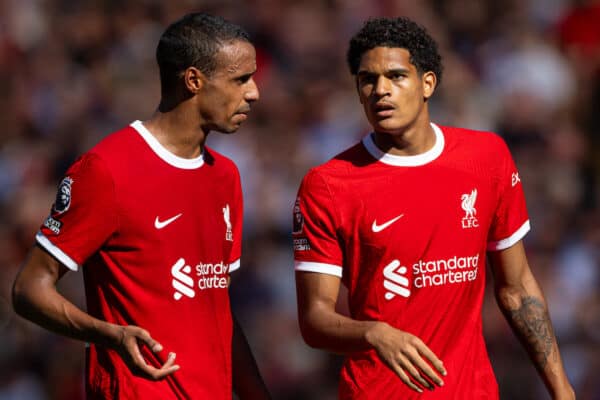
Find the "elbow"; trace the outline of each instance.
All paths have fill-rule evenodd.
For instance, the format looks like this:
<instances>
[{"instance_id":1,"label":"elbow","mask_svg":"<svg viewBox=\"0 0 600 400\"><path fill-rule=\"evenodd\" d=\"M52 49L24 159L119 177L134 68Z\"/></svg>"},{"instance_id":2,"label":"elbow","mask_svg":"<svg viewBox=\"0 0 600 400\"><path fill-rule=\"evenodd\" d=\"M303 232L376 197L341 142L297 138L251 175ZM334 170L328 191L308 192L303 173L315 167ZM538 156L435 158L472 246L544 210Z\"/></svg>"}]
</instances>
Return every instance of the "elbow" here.
<instances>
[{"instance_id":1,"label":"elbow","mask_svg":"<svg viewBox=\"0 0 600 400\"><path fill-rule=\"evenodd\" d=\"M300 327L301 334L304 341L309 347L316 349L321 349L320 344L318 338L310 328L306 327L301 324Z\"/></svg>"},{"instance_id":2,"label":"elbow","mask_svg":"<svg viewBox=\"0 0 600 400\"><path fill-rule=\"evenodd\" d=\"M310 318L304 317L300 317L299 320L300 331L303 339L306 344L310 347L316 349L324 349L325 345L321 335L317 326Z\"/></svg>"},{"instance_id":3,"label":"elbow","mask_svg":"<svg viewBox=\"0 0 600 400\"><path fill-rule=\"evenodd\" d=\"M515 288L509 287L499 287L501 288L496 288L495 293L497 302L501 308L506 309L517 309L520 307L522 300L522 291Z\"/></svg>"},{"instance_id":4,"label":"elbow","mask_svg":"<svg viewBox=\"0 0 600 400\"><path fill-rule=\"evenodd\" d=\"M11 296L12 300L12 305L13 309L18 315L23 316L24 311L25 312L27 300L26 292L21 281L17 278L13 284Z\"/></svg>"},{"instance_id":5,"label":"elbow","mask_svg":"<svg viewBox=\"0 0 600 400\"><path fill-rule=\"evenodd\" d=\"M14 312L22 317L27 318L31 309L32 303L31 295L32 291L24 281L18 277L13 284L11 296L12 300L12 305Z\"/></svg>"},{"instance_id":6,"label":"elbow","mask_svg":"<svg viewBox=\"0 0 600 400\"><path fill-rule=\"evenodd\" d=\"M496 288L495 292L498 305L505 311L511 311L518 310L532 302L537 303L546 308L545 298L537 286L515 285L513 286L507 286Z\"/></svg>"},{"instance_id":7,"label":"elbow","mask_svg":"<svg viewBox=\"0 0 600 400\"><path fill-rule=\"evenodd\" d=\"M52 292L56 290L55 286L59 276L59 263L49 255L38 248L34 247L15 278L12 288L11 294L12 306L15 312L22 317L33 321L38 318L42 310L49 308L48 302L51 298Z\"/></svg>"}]
</instances>

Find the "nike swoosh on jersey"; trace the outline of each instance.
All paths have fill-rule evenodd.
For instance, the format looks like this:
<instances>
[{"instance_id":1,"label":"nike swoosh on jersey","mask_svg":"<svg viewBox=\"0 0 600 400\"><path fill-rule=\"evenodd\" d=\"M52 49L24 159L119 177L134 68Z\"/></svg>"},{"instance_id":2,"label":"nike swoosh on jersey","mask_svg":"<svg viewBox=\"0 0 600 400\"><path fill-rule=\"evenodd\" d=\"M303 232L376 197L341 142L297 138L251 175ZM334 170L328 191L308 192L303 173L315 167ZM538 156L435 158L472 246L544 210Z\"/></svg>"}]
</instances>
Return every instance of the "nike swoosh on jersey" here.
<instances>
[{"instance_id":1,"label":"nike swoosh on jersey","mask_svg":"<svg viewBox=\"0 0 600 400\"><path fill-rule=\"evenodd\" d=\"M398 220L403 217L403 214L400 215L380 225L377 224L376 220L373 221L372 227L372 231L376 233L380 232L388 227Z\"/></svg>"},{"instance_id":2,"label":"nike swoosh on jersey","mask_svg":"<svg viewBox=\"0 0 600 400\"><path fill-rule=\"evenodd\" d=\"M177 219L183 214L181 213L177 215L164 221L160 221L158 215L155 220L154 225L156 229L161 229L165 227L176 220Z\"/></svg>"}]
</instances>

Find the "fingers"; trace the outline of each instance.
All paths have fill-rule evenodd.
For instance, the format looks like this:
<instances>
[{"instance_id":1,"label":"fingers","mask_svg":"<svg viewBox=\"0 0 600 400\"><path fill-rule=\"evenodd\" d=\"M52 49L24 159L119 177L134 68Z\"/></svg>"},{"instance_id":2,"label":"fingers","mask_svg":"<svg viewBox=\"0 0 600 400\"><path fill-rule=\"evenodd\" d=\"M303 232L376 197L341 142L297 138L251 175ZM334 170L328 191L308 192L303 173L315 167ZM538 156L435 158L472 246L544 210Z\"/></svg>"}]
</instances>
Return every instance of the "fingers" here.
<instances>
[{"instance_id":1,"label":"fingers","mask_svg":"<svg viewBox=\"0 0 600 400\"><path fill-rule=\"evenodd\" d=\"M423 343L421 347L420 345L418 348L419 353L427 359L441 375L446 376L447 372L444 366L442 361ZM441 382L441 379L437 379Z\"/></svg>"},{"instance_id":2,"label":"fingers","mask_svg":"<svg viewBox=\"0 0 600 400\"><path fill-rule=\"evenodd\" d=\"M151 377L152 379L156 380L160 380L173 373L178 370L180 366L174 364L176 357L175 353L171 352L168 356L166 361L159 370L149 365L147 372Z\"/></svg>"},{"instance_id":3,"label":"fingers","mask_svg":"<svg viewBox=\"0 0 600 400\"><path fill-rule=\"evenodd\" d=\"M156 380L160 380L177 371L181 367L175 364L176 354L172 352L168 354L167 360L159 369L146 363L139 350L137 347L133 351L133 361L135 365L136 374L147 379Z\"/></svg>"},{"instance_id":4,"label":"fingers","mask_svg":"<svg viewBox=\"0 0 600 400\"><path fill-rule=\"evenodd\" d=\"M154 340L151 336L148 331L145 330L140 328L139 332L136 334L137 338L145 343L152 351L156 353L162 351L163 348L161 344Z\"/></svg>"},{"instance_id":5,"label":"fingers","mask_svg":"<svg viewBox=\"0 0 600 400\"><path fill-rule=\"evenodd\" d=\"M420 353L416 350L408 351L405 355L407 359L403 364L412 377L425 387L432 390L434 388L431 382L435 383L436 385L440 387L444 385L443 381L437 373L431 368L430 363L438 362L441 363L434 354L436 361L427 358L427 361L422 358ZM441 369L443 372L439 371L442 375L446 374L445 370L441 364ZM424 379L425 375L428 379ZM437 371L439 370L436 366Z\"/></svg>"},{"instance_id":6,"label":"fingers","mask_svg":"<svg viewBox=\"0 0 600 400\"><path fill-rule=\"evenodd\" d=\"M442 361L417 337L406 333L406 331L395 337L401 339L396 342L387 342L379 348L382 360L395 372L402 382L415 392L422 393L424 388L430 390L445 385L441 377L447 374Z\"/></svg>"},{"instance_id":7,"label":"fingers","mask_svg":"<svg viewBox=\"0 0 600 400\"><path fill-rule=\"evenodd\" d=\"M399 374L401 380L405 383L412 389L420 393L423 391L410 380L405 371L413 378L411 379L419 383L424 387L428 389L433 390L433 386L425 379L421 375L420 371L412 364L410 360L403 356L400 356L399 358L401 369L402 374ZM404 380L402 375L406 378ZM408 381L409 383L405 382Z\"/></svg>"},{"instance_id":8,"label":"fingers","mask_svg":"<svg viewBox=\"0 0 600 400\"><path fill-rule=\"evenodd\" d=\"M138 375L147 379L154 380L159 380L163 379L167 376L175 372L180 368L179 365L174 365L175 357L176 359L175 353L169 353L168 359L165 363L161 368L156 368L152 366L147 364L144 360L139 364L136 362L137 371Z\"/></svg>"},{"instance_id":9,"label":"fingers","mask_svg":"<svg viewBox=\"0 0 600 400\"><path fill-rule=\"evenodd\" d=\"M155 353L162 351L163 348L161 344L154 340L146 330L135 327L131 327L130 333L123 343L126 353L124 359L130 366L130 368L135 375L152 380L160 380L173 373L181 367L175 364L176 354L172 352L168 354L167 361L159 368L149 365L144 358L140 350L140 342L147 346Z\"/></svg>"},{"instance_id":10,"label":"fingers","mask_svg":"<svg viewBox=\"0 0 600 400\"><path fill-rule=\"evenodd\" d=\"M393 368L396 373L403 383L404 383L410 388L415 391L422 394L423 390L422 389L412 382L408 376L402 368L398 366L399 367Z\"/></svg>"}]
</instances>

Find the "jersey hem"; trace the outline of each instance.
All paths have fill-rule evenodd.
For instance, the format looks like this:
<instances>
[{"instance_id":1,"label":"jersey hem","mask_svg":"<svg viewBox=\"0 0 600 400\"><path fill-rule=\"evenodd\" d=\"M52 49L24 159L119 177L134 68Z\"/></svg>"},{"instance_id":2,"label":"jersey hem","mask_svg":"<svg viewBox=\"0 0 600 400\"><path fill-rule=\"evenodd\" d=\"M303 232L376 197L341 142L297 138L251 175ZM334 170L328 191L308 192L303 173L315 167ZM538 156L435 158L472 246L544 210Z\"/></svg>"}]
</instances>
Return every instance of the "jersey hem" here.
<instances>
[{"instance_id":1,"label":"jersey hem","mask_svg":"<svg viewBox=\"0 0 600 400\"><path fill-rule=\"evenodd\" d=\"M79 269L79 265L70 257L59 248L52 243L40 230L36 235L36 241L47 251L59 261L72 271L76 271Z\"/></svg>"},{"instance_id":2,"label":"jersey hem","mask_svg":"<svg viewBox=\"0 0 600 400\"><path fill-rule=\"evenodd\" d=\"M300 261L295 261L295 270L297 271L322 273L336 276L342 278L342 267L340 266L331 264L314 262Z\"/></svg>"},{"instance_id":3,"label":"jersey hem","mask_svg":"<svg viewBox=\"0 0 600 400\"><path fill-rule=\"evenodd\" d=\"M506 249L512 246L522 239L530 229L530 222L528 219L518 230L509 237L498 241L489 242L487 246L487 251L497 251Z\"/></svg>"}]
</instances>

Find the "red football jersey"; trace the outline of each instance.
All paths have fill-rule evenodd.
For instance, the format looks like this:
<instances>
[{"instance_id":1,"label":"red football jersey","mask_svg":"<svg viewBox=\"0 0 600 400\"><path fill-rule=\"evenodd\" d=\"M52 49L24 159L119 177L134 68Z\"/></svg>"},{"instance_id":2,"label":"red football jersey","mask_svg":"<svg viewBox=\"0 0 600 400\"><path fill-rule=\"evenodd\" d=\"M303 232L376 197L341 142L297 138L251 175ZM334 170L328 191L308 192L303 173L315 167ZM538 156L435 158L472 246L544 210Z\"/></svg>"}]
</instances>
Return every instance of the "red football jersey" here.
<instances>
[{"instance_id":1,"label":"red football jersey","mask_svg":"<svg viewBox=\"0 0 600 400\"><path fill-rule=\"evenodd\" d=\"M396 156L384 153L375 146L372 134L325 164L312 169L303 180L295 206L293 234L296 270L338 275L348 289L351 317L358 320L380 320L421 338L443 362L448 373L443 387L419 394L411 390L380 360L375 351L360 352L347 356L342 370L339 390L341 399L440 399L448 400L498 399L498 388L488 357L482 333L481 311L485 282L486 250L506 249L519 241L529 231L529 222L519 176L505 143L495 134L432 125L437 138L434 147L425 153L414 156Z\"/></svg>"},{"instance_id":2,"label":"red football jersey","mask_svg":"<svg viewBox=\"0 0 600 400\"><path fill-rule=\"evenodd\" d=\"M228 292L229 272L239 267L242 233L242 195L238 170L232 161L208 148L197 159L183 159L167 151L138 120L131 126L110 135L73 164L60 184L55 204L37 236L38 243L70 269L83 268L88 312L97 318L121 325L137 325L147 330L165 348L160 354L144 351L145 358L157 367L165 363L169 351L175 352L181 369L160 382L154 382L133 376L116 352L93 344L89 348L87 356L87 398L125 399L232 399L231 356L232 322Z\"/></svg>"}]
</instances>

